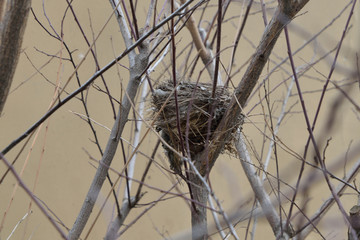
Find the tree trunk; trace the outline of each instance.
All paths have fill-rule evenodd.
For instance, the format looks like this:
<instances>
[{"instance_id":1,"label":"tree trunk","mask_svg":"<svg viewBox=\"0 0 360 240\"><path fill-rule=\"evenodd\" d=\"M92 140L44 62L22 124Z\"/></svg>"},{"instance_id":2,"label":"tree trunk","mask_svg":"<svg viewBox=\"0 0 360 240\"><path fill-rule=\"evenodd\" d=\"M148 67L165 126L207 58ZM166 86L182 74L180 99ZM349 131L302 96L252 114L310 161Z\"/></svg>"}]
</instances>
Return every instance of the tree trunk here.
<instances>
[{"instance_id":1,"label":"tree trunk","mask_svg":"<svg viewBox=\"0 0 360 240\"><path fill-rule=\"evenodd\" d=\"M31 0L27 0L5 1L1 0L0 3L0 115L1 115L6 99L8 95L11 84L21 49L21 46L24 32L31 3Z\"/></svg>"},{"instance_id":2,"label":"tree trunk","mask_svg":"<svg viewBox=\"0 0 360 240\"><path fill-rule=\"evenodd\" d=\"M206 207L208 199L208 192L203 182L198 175L191 171L189 174L189 177L194 203L192 206L196 206L192 208L191 216L192 232L192 240L203 240L207 239L207 220Z\"/></svg>"}]
</instances>

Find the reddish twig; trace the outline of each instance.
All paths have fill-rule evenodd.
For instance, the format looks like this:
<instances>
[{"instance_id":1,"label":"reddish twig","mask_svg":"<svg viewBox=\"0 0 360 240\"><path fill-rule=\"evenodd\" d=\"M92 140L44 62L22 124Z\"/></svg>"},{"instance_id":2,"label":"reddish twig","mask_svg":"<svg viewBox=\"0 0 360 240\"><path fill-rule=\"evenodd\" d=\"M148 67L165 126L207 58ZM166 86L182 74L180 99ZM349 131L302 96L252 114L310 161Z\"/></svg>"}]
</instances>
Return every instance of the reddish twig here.
<instances>
[{"instance_id":1,"label":"reddish twig","mask_svg":"<svg viewBox=\"0 0 360 240\"><path fill-rule=\"evenodd\" d=\"M83 91L94 81L101 75L108 70L129 53L137 47L146 39L152 34L174 17L189 5L193 1L188 1L170 15L164 19L157 25L148 32L141 37L133 44L117 57L105 66L98 71L83 84L77 89L58 103L58 104L53 107L45 114L35 123L21 135L16 139L11 142L8 146L4 148L1 152L4 156L7 153L19 143L24 139L55 112L78 94Z\"/></svg>"},{"instance_id":2,"label":"reddish twig","mask_svg":"<svg viewBox=\"0 0 360 240\"><path fill-rule=\"evenodd\" d=\"M6 160L5 156L1 153L0 152L0 157L1 159L10 170L16 179L18 183L24 190L29 196L32 200L39 208L44 215L48 218L51 223L59 233L63 239L67 239L66 235L58 225L52 217L48 214L46 210L40 202L33 194L30 190L25 184L15 170L11 164Z\"/></svg>"},{"instance_id":3,"label":"reddish twig","mask_svg":"<svg viewBox=\"0 0 360 240\"><path fill-rule=\"evenodd\" d=\"M349 26L350 20L353 13L354 8L356 1L356 0L353 3L349 16L345 25L345 28L339 42L337 50L326 82L324 85L315 115L312 125L308 121L306 113L304 112L306 118L309 134L309 136L305 145L304 153L302 158L306 159L308 149L310 142L310 140L315 141L312 135L313 130L314 132L316 122L321 108L322 102L324 98L327 88L327 87L336 65L337 58L339 54L345 34ZM287 220L287 221L291 221L289 220L292 214L292 208L296 198L298 186L299 186L304 168L304 166L305 162L303 162L301 167L300 170L296 185L297 186L292 199ZM296 76L294 66L293 67L292 55L290 51L289 54L289 58L293 69L294 77ZM315 151L316 149L318 156L318 161L321 161L319 150L316 147ZM299 96L301 99L298 83L297 79L296 78L296 82L298 89ZM287 35L287 40L288 48L290 48L288 40L288 36ZM305 110L305 107L302 102L303 109Z\"/></svg>"}]
</instances>

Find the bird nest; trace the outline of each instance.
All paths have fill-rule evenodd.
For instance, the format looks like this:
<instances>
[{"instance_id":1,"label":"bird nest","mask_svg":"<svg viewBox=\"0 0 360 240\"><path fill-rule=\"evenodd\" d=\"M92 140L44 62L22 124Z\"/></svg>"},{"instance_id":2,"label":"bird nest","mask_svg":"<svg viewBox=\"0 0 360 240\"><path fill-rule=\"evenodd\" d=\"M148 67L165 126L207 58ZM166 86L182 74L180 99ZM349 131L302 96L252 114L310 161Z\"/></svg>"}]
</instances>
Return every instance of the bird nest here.
<instances>
[{"instance_id":1,"label":"bird nest","mask_svg":"<svg viewBox=\"0 0 360 240\"><path fill-rule=\"evenodd\" d=\"M181 141L184 145L184 149L187 153L186 142L188 140L190 153L192 160L199 153L203 151L205 147L206 139L211 139L227 108L230 102L231 98L229 91L224 87L220 86L216 88L215 94L215 98L212 98L212 92L213 88L211 84L187 82L179 82L176 88L177 96L177 102L175 99L175 94L173 82L167 81L158 86L154 92L152 98L152 103L155 116L161 110L155 122L156 128L161 134L163 139L174 149L181 154L182 150ZM171 168L180 175L181 171L182 162L176 153L175 155L172 150L165 145L163 145L169 158ZM231 141L228 141L225 145L225 150L232 150ZM235 126L233 130L240 126L242 120L233 119L238 122ZM212 118L209 132L209 120L212 111ZM181 135L179 133L178 122L178 118ZM177 117L177 109L178 109L179 117ZM182 137L182 141L180 140L180 136Z\"/></svg>"}]
</instances>

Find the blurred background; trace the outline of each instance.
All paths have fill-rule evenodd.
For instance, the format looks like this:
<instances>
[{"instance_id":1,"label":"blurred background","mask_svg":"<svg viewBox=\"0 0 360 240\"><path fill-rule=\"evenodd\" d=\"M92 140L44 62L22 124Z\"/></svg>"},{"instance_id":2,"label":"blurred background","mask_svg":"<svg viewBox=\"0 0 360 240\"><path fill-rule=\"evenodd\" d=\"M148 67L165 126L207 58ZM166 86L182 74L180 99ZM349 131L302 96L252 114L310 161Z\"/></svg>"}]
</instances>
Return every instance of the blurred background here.
<instances>
[{"instance_id":1,"label":"blurred background","mask_svg":"<svg viewBox=\"0 0 360 240\"><path fill-rule=\"evenodd\" d=\"M65 1L33 0L29 15L20 58L8 98L0 120L0 146L2 150L46 113L54 96L56 85L64 86L75 69L69 59L68 49L72 54L73 62L77 65L85 58L78 70L78 79L82 84L97 72L92 54L87 55L88 48L84 36L92 43L97 38L94 49L99 66L103 67L124 51L125 47L116 18L108 1L73 1L72 6L83 33L79 28ZM94 142L94 134L87 123L83 104L77 97L62 107L40 126L23 149L26 139L5 155L9 162L19 156L14 166L24 182L51 214L61 220L65 232L72 226L80 209L102 155ZM285 37L282 33L247 105L243 111L246 116L243 131L251 158L259 169L263 168L265 159L270 156L264 183L271 197L279 191L283 200L282 204L285 218L290 205L287 198L291 198L302 161L298 159L303 153L309 135L297 91L292 79L292 72L288 61L276 68L288 55ZM326 93L314 133L329 171L341 179L359 159L360 112L355 107L360 105L359 65L358 61L359 43L359 4L357 4L339 54L335 71L331 78L344 92L339 91L331 81ZM300 49L293 58L300 75L299 80L310 121L314 118L323 87L331 68L336 51L350 13L351 1L323 0L312 1L308 3L288 27L293 52ZM145 180L144 195L136 208L132 209L124 224L131 225L122 235L121 239L189 239L190 226L190 210L188 202L183 196L188 196L187 184L180 182L169 194L162 196L178 179L171 171L162 147L157 152ZM260 216L255 224L249 217L254 205L254 195L241 167L240 161L235 153L225 153L219 157L210 175L212 189L227 213L235 216L232 220L241 239L250 238L252 233L255 240L274 235L265 219ZM10 172L0 185L0 212L1 224L0 239L6 239L22 218L27 216L17 227L10 239L61 239L60 235L18 184ZM123 97L129 78L128 61L126 57L103 74L103 79L99 78L83 93L100 147L104 151L114 120L114 110L118 112L118 103ZM265 28L261 2L266 4L267 21L271 20L277 1L254 1L236 52L230 87L230 92L239 83ZM320 170L306 165L302 185L292 219L295 229L304 224L298 207L310 218L331 194ZM188 31L185 26L176 36L178 74L186 80L211 82L202 62L198 61L191 75L197 53ZM232 1L225 15L222 28L221 63L220 74L224 80L231 55L234 37L249 2ZM319 223L318 228L306 239L347 239L347 226L338 208L335 204ZM115 170L109 174L114 181L124 166L124 156L129 157L133 150L134 134L139 123L137 114L132 110L123 135L124 147L119 147L111 167ZM140 180L159 137L151 130L144 138L137 152L134 179ZM109 224L117 213L111 193L109 198L87 239L103 239ZM208 29L217 11L217 0L199 6L193 16L201 28ZM148 77L154 86L171 78L171 54L167 53ZM148 89L144 99L137 95L135 105L146 104L141 120L146 122L139 130L142 139L152 120L150 93ZM112 187L106 181L82 236L83 240ZM349 188L340 198L346 211L358 203L358 193ZM143 28L150 1L136 1L136 13L139 26ZM276 138L277 146L276 158L273 149L268 149L272 135L270 129L271 121L274 126L284 113ZM156 18L162 19L169 14L168 5L162 1L157 1ZM79 87L76 77L72 77L60 98L64 98ZM125 181L122 177L114 189L118 192L120 204L124 195ZM220 239L209 211L209 230L212 239ZM311 143L306 160L314 165L314 151ZM114 109L105 91L104 80L113 99ZM7 168L1 162L0 173L2 178ZM135 181L130 195L135 194L139 183ZM330 182L335 187L341 182L333 177ZM355 187L359 185L356 178L349 183ZM210 33L209 42L214 38L214 29ZM281 189L277 187L277 178L281 179ZM63 42L50 35L62 36ZM130 9L128 1L124 1L126 9ZM167 41L163 41L159 46L164 47ZM153 41L160 35L152 35ZM275 158L279 165L277 170ZM163 27L168 30L169 24Z\"/></svg>"}]
</instances>

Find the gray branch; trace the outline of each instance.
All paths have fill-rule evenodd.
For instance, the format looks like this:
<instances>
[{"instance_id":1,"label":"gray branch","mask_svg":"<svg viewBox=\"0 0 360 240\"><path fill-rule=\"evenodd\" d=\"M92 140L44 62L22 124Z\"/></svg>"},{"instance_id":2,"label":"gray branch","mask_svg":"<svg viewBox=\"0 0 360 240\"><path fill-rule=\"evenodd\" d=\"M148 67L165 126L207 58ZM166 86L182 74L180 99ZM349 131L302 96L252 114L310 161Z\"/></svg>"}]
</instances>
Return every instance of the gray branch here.
<instances>
[{"instance_id":1,"label":"gray branch","mask_svg":"<svg viewBox=\"0 0 360 240\"><path fill-rule=\"evenodd\" d=\"M135 58L135 65L130 67L130 80L126 90L126 93L122 101L113 127L105 150L94 178L79 214L71 230L70 230L68 238L75 240L79 238L89 218L101 188L106 178L107 173L117 149L118 144L125 125L128 120L128 115L131 108L131 104L134 100L141 80L141 73L146 69L148 62L148 51L147 44L140 44L139 53Z\"/></svg>"},{"instance_id":2,"label":"gray branch","mask_svg":"<svg viewBox=\"0 0 360 240\"><path fill-rule=\"evenodd\" d=\"M265 191L263 184L260 178L257 174L249 155L246 148L242 135L240 131L238 131L237 136L235 143L235 147L238 153L242 166L247 177L249 181L255 195L262 208L263 212L271 227L277 239L289 239L294 233L291 226L285 226L280 222L280 218L274 206L273 205L269 195Z\"/></svg>"},{"instance_id":3,"label":"gray branch","mask_svg":"<svg viewBox=\"0 0 360 240\"><path fill-rule=\"evenodd\" d=\"M135 203L136 205L137 199L134 197L133 196L130 200L131 202L129 203L128 199L126 199L123 201L120 213L121 213L121 216L116 217L112 223L111 224L109 230L108 230L104 239L107 240L113 240L119 238L118 231L122 225L131 209L131 205L132 207Z\"/></svg>"},{"instance_id":4,"label":"gray branch","mask_svg":"<svg viewBox=\"0 0 360 240\"><path fill-rule=\"evenodd\" d=\"M234 119L238 119L241 115L241 110L245 105L251 93L256 85L264 67L268 60L274 46L283 29L305 5L310 0L279 0L278 6L272 19L264 31L262 38L242 79L235 90L233 98L214 134L208 146L199 154L195 160L195 166L203 177L209 174L216 160L223 149L226 142L230 141L232 132L228 129L234 129L236 122ZM191 182L198 186L192 187L193 195L194 199L200 202L200 203L192 214L193 239L206 239L206 214L203 213L207 200L207 192L196 174L190 173L189 176ZM275 234L280 237L279 233L286 237L282 230L282 224L276 214L273 212L268 214L269 222L273 228ZM200 236L197 235L196 229L200 230ZM286 230L284 231L290 233L292 229ZM198 194L203 194L203 196L198 196Z\"/></svg>"},{"instance_id":5,"label":"gray branch","mask_svg":"<svg viewBox=\"0 0 360 240\"><path fill-rule=\"evenodd\" d=\"M1 114L7 98L13 77L17 64L21 49L21 46L26 25L29 11L31 4L31 0L24 0L10 1L0 0L0 71L0 116Z\"/></svg>"},{"instance_id":6,"label":"gray branch","mask_svg":"<svg viewBox=\"0 0 360 240\"><path fill-rule=\"evenodd\" d=\"M211 169L223 148L225 143L231 138L231 132L227 129L233 129L236 121L232 119L237 119L241 114L241 110L246 104L247 100L257 83L261 73L282 30L304 6L309 0L288 0L286 1L280 1L272 19L262 35L262 38L242 79L236 89L235 88L234 96L225 114L215 132L216 132L211 140L212 144L209 145L209 149L202 152L201 161L196 162L196 167L203 176Z\"/></svg>"}]
</instances>

